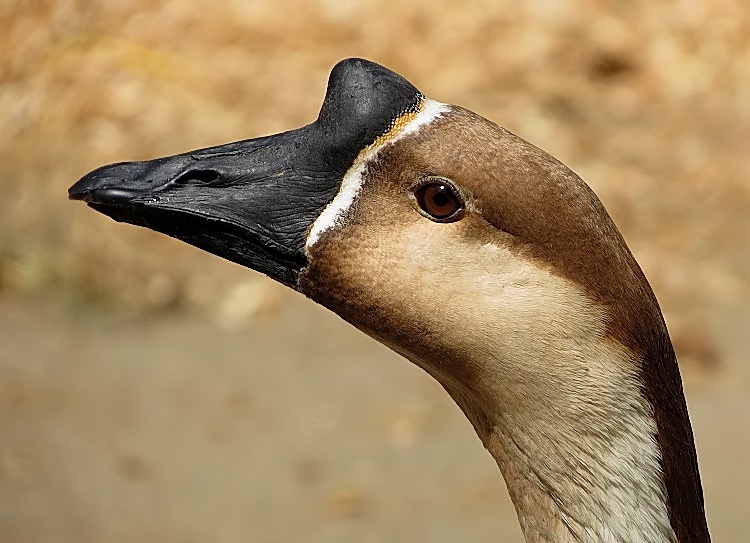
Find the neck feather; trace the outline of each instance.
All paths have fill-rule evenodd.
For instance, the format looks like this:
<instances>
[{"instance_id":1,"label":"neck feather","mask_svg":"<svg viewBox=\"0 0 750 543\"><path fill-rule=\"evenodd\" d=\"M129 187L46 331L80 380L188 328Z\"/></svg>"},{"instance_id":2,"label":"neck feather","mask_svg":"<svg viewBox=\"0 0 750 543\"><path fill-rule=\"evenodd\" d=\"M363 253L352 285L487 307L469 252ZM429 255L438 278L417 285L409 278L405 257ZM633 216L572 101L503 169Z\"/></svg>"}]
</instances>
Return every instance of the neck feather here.
<instances>
[{"instance_id":1,"label":"neck feather","mask_svg":"<svg viewBox=\"0 0 750 543\"><path fill-rule=\"evenodd\" d=\"M485 445L496 460L503 474L527 542L676 542L677 538L670 522L666 490L657 438L657 426L651 405L642 394L638 376L628 372L627 351L613 340L603 340L595 353L582 349L576 353L579 363L581 354L596 354L598 358L587 360L588 375L570 375L571 379L580 381L562 395L548 394L526 400L520 408L518 398L510 405L505 401L511 392L506 388L494 398L495 412L481 414L467 403L475 394L452 393L474 424ZM601 379L600 369L615 367L624 371L609 371L608 380ZM566 360L548 360L549 365L566 366ZM486 408L488 398L481 402Z\"/></svg>"},{"instance_id":2,"label":"neck feather","mask_svg":"<svg viewBox=\"0 0 750 543\"><path fill-rule=\"evenodd\" d=\"M578 418L556 421L554 416L531 427L527 424L520 424L511 417L498 416L486 443L503 474L527 542L675 542L676 538L670 524L659 452L655 441L656 427L650 408L638 396L631 383L623 383L619 398L622 404L618 406L599 406L597 410L608 418L595 420L591 413L580 413Z\"/></svg>"}]
</instances>

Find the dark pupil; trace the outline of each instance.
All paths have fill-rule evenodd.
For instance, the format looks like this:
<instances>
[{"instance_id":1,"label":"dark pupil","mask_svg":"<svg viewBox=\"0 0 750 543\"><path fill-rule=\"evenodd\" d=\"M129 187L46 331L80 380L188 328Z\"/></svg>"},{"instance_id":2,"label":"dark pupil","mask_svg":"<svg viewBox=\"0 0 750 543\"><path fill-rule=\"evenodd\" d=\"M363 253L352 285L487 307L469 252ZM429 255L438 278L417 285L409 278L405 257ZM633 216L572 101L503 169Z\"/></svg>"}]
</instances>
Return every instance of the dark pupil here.
<instances>
[{"instance_id":1,"label":"dark pupil","mask_svg":"<svg viewBox=\"0 0 750 543\"><path fill-rule=\"evenodd\" d=\"M444 186L439 186L434 189L432 200L434 204L438 207L443 207L449 204L450 200L450 196L448 192Z\"/></svg>"}]
</instances>

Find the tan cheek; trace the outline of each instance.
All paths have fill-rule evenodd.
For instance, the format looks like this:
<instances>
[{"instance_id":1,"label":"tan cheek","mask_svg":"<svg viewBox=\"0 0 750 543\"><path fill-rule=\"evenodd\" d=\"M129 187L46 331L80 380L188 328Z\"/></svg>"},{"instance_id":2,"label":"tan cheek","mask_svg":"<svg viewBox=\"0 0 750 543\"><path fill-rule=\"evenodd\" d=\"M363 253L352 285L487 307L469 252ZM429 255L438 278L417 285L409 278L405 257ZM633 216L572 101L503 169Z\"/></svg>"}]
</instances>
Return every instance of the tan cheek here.
<instances>
[{"instance_id":1,"label":"tan cheek","mask_svg":"<svg viewBox=\"0 0 750 543\"><path fill-rule=\"evenodd\" d=\"M325 238L310 252L311 264L301 277L300 288L307 295L336 312L353 324L370 328L377 327L379 332L385 333L383 326L394 325L393 319L401 320L398 326L412 328L436 327L438 322L449 327L453 320L463 318L456 311L456 304L476 287L462 272L471 256L457 253L455 248L465 246L461 241L465 236L466 226L459 223L443 224L434 223L412 211L413 217L402 215L399 222L393 215L381 215L378 221L365 224L358 222L355 227L346 227Z\"/></svg>"},{"instance_id":2,"label":"tan cheek","mask_svg":"<svg viewBox=\"0 0 750 543\"><path fill-rule=\"evenodd\" d=\"M378 230L377 235L363 238L339 232L339 237L326 239L311 255L311 264L300 277L300 290L311 298L332 310L344 319L418 364L440 379L440 375L468 383L472 379L460 358L456 353L466 347L452 337L450 331L460 329L450 320L458 317L451 306L451 299L458 296L457 285L447 277L439 264L440 252L445 250L444 229L436 230L419 220L397 229L372 226L370 232ZM431 371L430 364L418 362L422 360L442 360L436 373Z\"/></svg>"}]
</instances>

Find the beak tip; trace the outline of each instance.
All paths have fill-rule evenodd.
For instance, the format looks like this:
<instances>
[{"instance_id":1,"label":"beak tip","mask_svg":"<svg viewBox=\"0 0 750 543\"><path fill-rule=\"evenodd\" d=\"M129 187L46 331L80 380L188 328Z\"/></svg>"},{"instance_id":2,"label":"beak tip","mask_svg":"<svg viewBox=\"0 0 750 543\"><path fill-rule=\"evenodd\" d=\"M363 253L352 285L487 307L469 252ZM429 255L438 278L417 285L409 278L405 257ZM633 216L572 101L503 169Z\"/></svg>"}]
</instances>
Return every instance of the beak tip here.
<instances>
[{"instance_id":1,"label":"beak tip","mask_svg":"<svg viewBox=\"0 0 750 543\"><path fill-rule=\"evenodd\" d=\"M91 199L91 191L79 187L79 183L76 183L68 189L67 194L69 200L77 200L87 202Z\"/></svg>"},{"instance_id":2,"label":"beak tip","mask_svg":"<svg viewBox=\"0 0 750 543\"><path fill-rule=\"evenodd\" d=\"M128 187L126 176L113 175L108 171L108 167L104 167L87 174L68 189L68 199L82 201L89 204L95 203L106 204L122 204L127 203L134 198L148 192L149 187L142 187L137 184Z\"/></svg>"},{"instance_id":3,"label":"beak tip","mask_svg":"<svg viewBox=\"0 0 750 543\"><path fill-rule=\"evenodd\" d=\"M67 193L69 200L77 200L89 203L94 199L97 189L102 187L106 182L107 176L101 174L106 171L106 167L102 167L88 173L82 177L69 188Z\"/></svg>"},{"instance_id":4,"label":"beak tip","mask_svg":"<svg viewBox=\"0 0 750 543\"><path fill-rule=\"evenodd\" d=\"M92 192L94 187L91 182L90 175L86 175L68 188L67 195L69 200L78 200L88 202L92 196Z\"/></svg>"}]
</instances>

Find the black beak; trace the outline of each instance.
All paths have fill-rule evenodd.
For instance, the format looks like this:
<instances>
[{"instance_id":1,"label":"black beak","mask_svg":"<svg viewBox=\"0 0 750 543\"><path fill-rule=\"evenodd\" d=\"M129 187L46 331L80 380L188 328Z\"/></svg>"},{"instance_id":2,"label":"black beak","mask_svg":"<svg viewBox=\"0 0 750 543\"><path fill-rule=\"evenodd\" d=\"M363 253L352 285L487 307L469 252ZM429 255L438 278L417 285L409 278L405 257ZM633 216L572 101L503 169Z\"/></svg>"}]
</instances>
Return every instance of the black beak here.
<instances>
[{"instance_id":1,"label":"black beak","mask_svg":"<svg viewBox=\"0 0 750 543\"><path fill-rule=\"evenodd\" d=\"M378 65L362 59L348 59L336 65L330 75L326 96L318 120L302 128L271 136L238 142L149 161L120 163L102 167L86 175L69 189L69 198L87 202L89 206L119 221L147 227L179 239L234 262L262 272L287 285L296 287L299 271L306 266L305 242L309 228L338 192L343 177L361 151L389 129L394 120L407 111L416 111L423 98L420 92L400 76Z\"/></svg>"}]
</instances>

